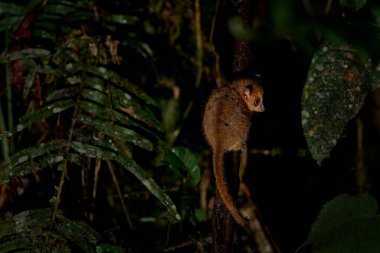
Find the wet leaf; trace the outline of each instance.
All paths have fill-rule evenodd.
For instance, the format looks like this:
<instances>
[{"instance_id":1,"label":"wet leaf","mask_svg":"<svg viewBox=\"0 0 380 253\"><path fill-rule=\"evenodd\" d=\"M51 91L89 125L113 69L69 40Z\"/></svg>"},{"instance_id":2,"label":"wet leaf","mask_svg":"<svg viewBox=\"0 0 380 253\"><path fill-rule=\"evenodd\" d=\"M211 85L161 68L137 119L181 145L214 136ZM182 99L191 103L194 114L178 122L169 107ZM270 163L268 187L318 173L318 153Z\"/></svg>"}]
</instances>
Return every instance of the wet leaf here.
<instances>
[{"instance_id":1,"label":"wet leaf","mask_svg":"<svg viewBox=\"0 0 380 253\"><path fill-rule=\"evenodd\" d=\"M19 59L36 58L46 57L50 55L50 51L44 49L36 48L26 48L28 49L23 49L12 52L7 54L6 57L9 61L14 61Z\"/></svg>"},{"instance_id":2,"label":"wet leaf","mask_svg":"<svg viewBox=\"0 0 380 253\"><path fill-rule=\"evenodd\" d=\"M360 194L355 196L351 196L347 194L342 194L327 203L322 209L317 219L313 225L307 239L304 244L299 247L296 252L300 252L306 247L311 248L311 252L316 253L322 252L325 253L337 253L354 252L359 253L376 252L380 247L380 242L379 238L380 230L380 221L378 212L378 205L375 199L371 196L367 194Z\"/></svg>"},{"instance_id":3,"label":"wet leaf","mask_svg":"<svg viewBox=\"0 0 380 253\"><path fill-rule=\"evenodd\" d=\"M78 8L77 4L74 3L76 2L65 1L59 0L61 1L49 2L45 5L43 9L44 13L48 13L64 15L69 13L70 12L77 10Z\"/></svg>"},{"instance_id":4,"label":"wet leaf","mask_svg":"<svg viewBox=\"0 0 380 253\"><path fill-rule=\"evenodd\" d=\"M134 98L123 92L122 90L112 87L112 103L114 108L123 112L126 113L133 118L143 122L152 128L162 131L161 122L157 119L155 115L148 106L143 106Z\"/></svg>"},{"instance_id":5,"label":"wet leaf","mask_svg":"<svg viewBox=\"0 0 380 253\"><path fill-rule=\"evenodd\" d=\"M137 51L141 55L145 58L149 58L153 57L154 53L151 47L146 43L142 41L137 39L138 38L128 37L130 38L121 41L121 45L128 47Z\"/></svg>"},{"instance_id":6,"label":"wet leaf","mask_svg":"<svg viewBox=\"0 0 380 253\"><path fill-rule=\"evenodd\" d=\"M116 140L119 140L125 142L129 142L144 149L151 151L153 150L153 144L147 139L142 136L136 132L130 129L111 123L113 122L102 121L82 114L77 117L78 122L91 126Z\"/></svg>"},{"instance_id":7,"label":"wet leaf","mask_svg":"<svg viewBox=\"0 0 380 253\"><path fill-rule=\"evenodd\" d=\"M183 175L195 186L199 183L201 175L200 167L199 167L197 159L192 151L184 147L176 147L166 151L165 157L161 164L167 164L173 169L179 172Z\"/></svg>"},{"instance_id":8,"label":"wet leaf","mask_svg":"<svg viewBox=\"0 0 380 253\"><path fill-rule=\"evenodd\" d=\"M349 8L354 10L357 11L364 7L367 1L368 0L339 0L339 2L341 6Z\"/></svg>"},{"instance_id":9,"label":"wet leaf","mask_svg":"<svg viewBox=\"0 0 380 253\"><path fill-rule=\"evenodd\" d=\"M31 89L34 83L36 74L38 70L38 67L32 67L29 72L29 73L26 78L23 90L23 98L26 100L28 97Z\"/></svg>"},{"instance_id":10,"label":"wet leaf","mask_svg":"<svg viewBox=\"0 0 380 253\"><path fill-rule=\"evenodd\" d=\"M0 182L8 182L12 179L16 177L24 176L29 175L33 173L35 173L48 167L51 167L56 164L61 162L66 158L62 155L58 154L44 154L43 157L36 159L36 160L30 157L22 163L10 168L10 170L8 170L8 175L6 175L6 171L1 172L0 175ZM8 177L8 180L4 179Z\"/></svg>"},{"instance_id":11,"label":"wet leaf","mask_svg":"<svg viewBox=\"0 0 380 253\"><path fill-rule=\"evenodd\" d=\"M86 77L84 80L85 88L88 88L96 90L103 92L107 92L108 89L106 87L105 82L101 77L95 76L89 76L91 77Z\"/></svg>"},{"instance_id":12,"label":"wet leaf","mask_svg":"<svg viewBox=\"0 0 380 253\"><path fill-rule=\"evenodd\" d=\"M161 123L156 117L155 113L153 113L149 106L141 106L146 102L137 99L129 94L119 86L115 86L114 83L106 85L101 81L99 81L99 77L93 77L85 80L86 85L82 92L82 96L87 99L106 106L110 110L112 106L112 111L118 112L119 115L126 114L132 118L142 122L151 128L162 131Z\"/></svg>"},{"instance_id":13,"label":"wet leaf","mask_svg":"<svg viewBox=\"0 0 380 253\"><path fill-rule=\"evenodd\" d=\"M91 115L93 115L98 118L111 122L116 122L123 125L127 125L137 127L141 126L138 124L127 115L111 109L110 108L106 108L104 107L91 102L85 101L81 101L80 104L82 110L85 111Z\"/></svg>"},{"instance_id":14,"label":"wet leaf","mask_svg":"<svg viewBox=\"0 0 380 253\"><path fill-rule=\"evenodd\" d=\"M54 27L55 29L54 23L45 21L47 22L40 21L35 25L34 36L48 40L52 41L56 41L58 34L55 32ZM56 19L58 20L61 18L58 16L56 16Z\"/></svg>"},{"instance_id":15,"label":"wet leaf","mask_svg":"<svg viewBox=\"0 0 380 253\"><path fill-rule=\"evenodd\" d=\"M132 16L123 14L110 14L112 15L108 15L106 19L108 21L118 23L124 25L132 25L139 21L138 20L137 17Z\"/></svg>"},{"instance_id":16,"label":"wet leaf","mask_svg":"<svg viewBox=\"0 0 380 253\"><path fill-rule=\"evenodd\" d=\"M30 126L34 123L41 121L55 114L66 110L74 106L74 102L71 98L66 100L61 100L47 105L25 115L20 118L20 124L16 127L16 131L20 131L26 127Z\"/></svg>"},{"instance_id":17,"label":"wet leaf","mask_svg":"<svg viewBox=\"0 0 380 253\"><path fill-rule=\"evenodd\" d=\"M69 240L79 247L85 252L95 252L95 246L100 237L98 233L87 225L84 221L75 221L68 219L63 216L58 216L59 220L55 223L54 230L56 231L67 239Z\"/></svg>"},{"instance_id":18,"label":"wet leaf","mask_svg":"<svg viewBox=\"0 0 380 253\"><path fill-rule=\"evenodd\" d=\"M169 212L169 217L171 221L175 221L177 222L181 221L181 217L177 211L177 209L175 205L172 201L170 197L162 190L152 178L148 177L145 171L134 161L125 155L121 154L116 157L116 161L120 163L121 165L138 178L141 183L165 206Z\"/></svg>"},{"instance_id":19,"label":"wet leaf","mask_svg":"<svg viewBox=\"0 0 380 253\"><path fill-rule=\"evenodd\" d=\"M85 252L95 252L95 245L100 238L100 235L84 222L69 220L60 213L57 216L56 225L50 230L51 209L37 209L22 212L9 219L2 221L0 233L0 252L8 253L13 252L72 252L71 245L75 245Z\"/></svg>"},{"instance_id":20,"label":"wet leaf","mask_svg":"<svg viewBox=\"0 0 380 253\"><path fill-rule=\"evenodd\" d=\"M101 105L106 106L110 103L107 102L109 101L108 96L104 93L97 90L93 90L85 88L82 92L82 96L87 99L97 103Z\"/></svg>"},{"instance_id":21,"label":"wet leaf","mask_svg":"<svg viewBox=\"0 0 380 253\"><path fill-rule=\"evenodd\" d=\"M363 104L366 96L372 89L370 74L371 68L369 61L362 59L351 46L337 46L329 44L322 45L314 56L308 73L302 96L302 124L309 149L314 159L320 164L324 159L328 157L331 151L336 145L342 134L348 121L355 117Z\"/></svg>"},{"instance_id":22,"label":"wet leaf","mask_svg":"<svg viewBox=\"0 0 380 253\"><path fill-rule=\"evenodd\" d=\"M97 245L96 249L96 253L124 253L124 249L121 247L117 245L109 243L103 243L99 245Z\"/></svg>"},{"instance_id":23,"label":"wet leaf","mask_svg":"<svg viewBox=\"0 0 380 253\"><path fill-rule=\"evenodd\" d=\"M79 92L79 87L77 86L71 86L64 88L55 90L48 94L45 99L45 102L48 103L53 101L62 99L67 98L74 98Z\"/></svg>"},{"instance_id":24,"label":"wet leaf","mask_svg":"<svg viewBox=\"0 0 380 253\"><path fill-rule=\"evenodd\" d=\"M0 2L0 16L4 17L5 16L10 15L8 16L24 15L26 11L26 9L25 7L21 5L17 5L12 3L8 3Z\"/></svg>"},{"instance_id":25,"label":"wet leaf","mask_svg":"<svg viewBox=\"0 0 380 253\"><path fill-rule=\"evenodd\" d=\"M67 14L67 15L66 19L68 23L82 22L93 21L91 20L96 20L96 17L93 12L92 12L88 10L84 10L80 11L76 10L76 11Z\"/></svg>"},{"instance_id":26,"label":"wet leaf","mask_svg":"<svg viewBox=\"0 0 380 253\"><path fill-rule=\"evenodd\" d=\"M123 78L117 73L104 67L94 66L89 66L86 70L91 73L101 77L104 79L113 83L119 87L124 89L130 92L148 104L156 106L156 102L149 96L135 85L128 81L127 79Z\"/></svg>"},{"instance_id":27,"label":"wet leaf","mask_svg":"<svg viewBox=\"0 0 380 253\"><path fill-rule=\"evenodd\" d=\"M7 31L11 30L13 27L17 27L22 21L23 20L23 16L12 16L14 17L9 17L5 19L0 19L0 32Z\"/></svg>"},{"instance_id":28,"label":"wet leaf","mask_svg":"<svg viewBox=\"0 0 380 253\"><path fill-rule=\"evenodd\" d=\"M116 155L113 151L105 150L104 148L91 145L75 141L70 142L70 146L74 151L92 158L99 158L107 161L110 160L114 160Z\"/></svg>"},{"instance_id":29,"label":"wet leaf","mask_svg":"<svg viewBox=\"0 0 380 253\"><path fill-rule=\"evenodd\" d=\"M61 140L54 140L54 141L43 143L39 145L27 148L24 149L12 155L9 160L5 162L0 165L0 184L6 183L11 179L17 176L22 176L30 173L39 169L45 165L53 164L60 161L60 156L56 156L52 155L47 157L45 161L41 161L41 164L34 164L33 159L48 154L53 151L63 148L67 141Z\"/></svg>"},{"instance_id":30,"label":"wet leaf","mask_svg":"<svg viewBox=\"0 0 380 253\"><path fill-rule=\"evenodd\" d=\"M196 185L199 183L201 174L200 167L199 167L197 158L193 152L189 149L184 147L174 147L176 148L172 148L173 153L182 161L185 166L185 168L188 173L189 177L194 184Z\"/></svg>"},{"instance_id":31,"label":"wet leaf","mask_svg":"<svg viewBox=\"0 0 380 253\"><path fill-rule=\"evenodd\" d=\"M115 152L105 150L102 148L73 141L70 143L70 147L77 152L95 158L99 158L105 160L109 160L116 161L137 178L168 210L171 219L180 222L181 218L177 211L176 207L169 196L162 190L152 178L147 176L147 174L144 169L139 166L136 162L127 156L121 153L113 153Z\"/></svg>"}]
</instances>

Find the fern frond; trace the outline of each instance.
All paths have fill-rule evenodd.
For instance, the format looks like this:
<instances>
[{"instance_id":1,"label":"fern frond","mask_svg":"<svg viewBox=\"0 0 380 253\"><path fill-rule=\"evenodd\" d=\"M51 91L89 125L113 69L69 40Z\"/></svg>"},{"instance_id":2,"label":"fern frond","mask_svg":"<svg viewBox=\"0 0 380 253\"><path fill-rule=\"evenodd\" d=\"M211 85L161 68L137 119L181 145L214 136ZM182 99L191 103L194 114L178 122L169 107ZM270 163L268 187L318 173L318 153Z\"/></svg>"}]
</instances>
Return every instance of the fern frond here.
<instances>
[{"instance_id":1,"label":"fern frond","mask_svg":"<svg viewBox=\"0 0 380 253\"><path fill-rule=\"evenodd\" d=\"M50 225L51 209L37 209L23 212L16 215L9 219L2 221L0 233L0 251L5 253L10 252L73 252L73 245L85 252L95 252L95 246L101 236L84 222L71 220L63 216L61 212L57 215L57 222L53 229L50 229Z\"/></svg>"}]
</instances>

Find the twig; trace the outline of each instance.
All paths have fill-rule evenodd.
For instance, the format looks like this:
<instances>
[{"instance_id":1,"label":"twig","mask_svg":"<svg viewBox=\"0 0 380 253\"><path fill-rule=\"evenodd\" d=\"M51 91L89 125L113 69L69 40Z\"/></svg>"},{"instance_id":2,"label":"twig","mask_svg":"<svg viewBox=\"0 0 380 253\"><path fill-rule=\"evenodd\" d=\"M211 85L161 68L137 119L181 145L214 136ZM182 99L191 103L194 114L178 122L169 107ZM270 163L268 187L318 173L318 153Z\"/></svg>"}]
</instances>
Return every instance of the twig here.
<instances>
[{"instance_id":1,"label":"twig","mask_svg":"<svg viewBox=\"0 0 380 253\"><path fill-rule=\"evenodd\" d=\"M133 229L135 228L130 218L129 213L125 204L125 202L122 193L121 194L121 189L116 176L114 170L113 164L109 161L107 161L108 167L110 172L117 191L120 199L123 211L125 215L130 228Z\"/></svg>"},{"instance_id":2,"label":"twig","mask_svg":"<svg viewBox=\"0 0 380 253\"><path fill-rule=\"evenodd\" d=\"M202 242L197 241L194 239L192 239L188 241L182 242L176 245L171 246L162 250L162 252L167 252L176 251L180 249L182 249L186 247L197 246L197 248L204 247L204 246L212 243L212 238L213 237L209 236L205 238L204 239Z\"/></svg>"},{"instance_id":3,"label":"twig","mask_svg":"<svg viewBox=\"0 0 380 253\"><path fill-rule=\"evenodd\" d=\"M364 128L362 119L358 118L357 118L356 122L357 130L357 148L355 160L355 166L356 170L355 171L356 182L358 189L359 192L365 192L367 177L367 173L365 164L364 159L363 135L363 130Z\"/></svg>"},{"instance_id":4,"label":"twig","mask_svg":"<svg viewBox=\"0 0 380 253\"><path fill-rule=\"evenodd\" d=\"M263 253L281 253L281 251L277 244L273 238L270 232L263 221L263 219L259 210L253 201L250 191L246 184L242 183L243 192L245 193L246 197L249 201L248 203L248 207L244 208L242 211L249 219L250 226L253 232L253 238L257 246L258 252Z\"/></svg>"},{"instance_id":5,"label":"twig","mask_svg":"<svg viewBox=\"0 0 380 253\"><path fill-rule=\"evenodd\" d=\"M199 87L202 80L203 68L203 47L202 38L201 21L200 0L195 0L195 30L196 50L196 64L197 70L195 83L195 87L198 88Z\"/></svg>"},{"instance_id":6,"label":"twig","mask_svg":"<svg viewBox=\"0 0 380 253\"><path fill-rule=\"evenodd\" d=\"M95 199L97 194L97 188L98 178L100 170L101 164L101 159L97 158L96 161L95 167L94 180L92 196L93 199Z\"/></svg>"},{"instance_id":7,"label":"twig","mask_svg":"<svg viewBox=\"0 0 380 253\"><path fill-rule=\"evenodd\" d=\"M200 208L206 210L207 210L207 188L209 187L210 183L211 171L208 169L206 169L203 174L201 179L199 189L200 187Z\"/></svg>"},{"instance_id":8,"label":"twig","mask_svg":"<svg viewBox=\"0 0 380 253\"><path fill-rule=\"evenodd\" d=\"M213 40L214 40L214 35L217 17L217 16L219 12L220 4L220 0L217 0L215 9L215 13L212 19L211 29L209 37L209 41L211 52L214 54L215 58L215 65L214 69L215 73L215 79L217 86L217 87L221 87L223 85L222 82L222 76L220 68L220 57L218 53L216 51Z\"/></svg>"},{"instance_id":9,"label":"twig","mask_svg":"<svg viewBox=\"0 0 380 253\"><path fill-rule=\"evenodd\" d=\"M60 180L55 201L52 215L51 220L50 229L54 226L57 213L60 202L63 187L66 175L67 175L67 165L68 161L66 158L62 163L62 171ZM66 155L68 154L70 147L70 143L71 143L76 122L80 109L80 102L81 100L79 96L76 100L74 111L73 113L71 125L68 132L68 139L66 144L63 150L63 154ZM80 89L82 89L84 85L84 83L82 83Z\"/></svg>"},{"instance_id":10,"label":"twig","mask_svg":"<svg viewBox=\"0 0 380 253\"><path fill-rule=\"evenodd\" d=\"M325 12L326 14L329 13L330 9L331 9L332 1L333 0L328 0L326 5Z\"/></svg>"}]
</instances>

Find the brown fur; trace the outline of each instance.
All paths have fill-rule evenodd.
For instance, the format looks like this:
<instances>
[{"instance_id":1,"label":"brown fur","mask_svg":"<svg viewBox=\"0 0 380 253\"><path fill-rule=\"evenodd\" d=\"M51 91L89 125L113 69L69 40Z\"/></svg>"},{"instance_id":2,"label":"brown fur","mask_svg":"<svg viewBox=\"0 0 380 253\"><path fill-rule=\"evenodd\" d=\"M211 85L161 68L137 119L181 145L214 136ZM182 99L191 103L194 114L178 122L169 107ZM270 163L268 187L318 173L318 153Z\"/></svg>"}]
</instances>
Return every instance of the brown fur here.
<instances>
[{"instance_id":1,"label":"brown fur","mask_svg":"<svg viewBox=\"0 0 380 253\"><path fill-rule=\"evenodd\" d=\"M225 177L223 166L223 162L224 154L229 151L234 151L246 149L245 148L251 123L251 116L254 111L260 112L264 112L263 99L263 89L258 83L250 79L239 79L226 86L216 89L211 95L206 105L203 121L204 133L207 140L213 151L213 163L214 175L216 182L216 186L225 205L238 224L244 227L247 225L246 219L242 217L235 205L230 193Z\"/></svg>"}]
</instances>

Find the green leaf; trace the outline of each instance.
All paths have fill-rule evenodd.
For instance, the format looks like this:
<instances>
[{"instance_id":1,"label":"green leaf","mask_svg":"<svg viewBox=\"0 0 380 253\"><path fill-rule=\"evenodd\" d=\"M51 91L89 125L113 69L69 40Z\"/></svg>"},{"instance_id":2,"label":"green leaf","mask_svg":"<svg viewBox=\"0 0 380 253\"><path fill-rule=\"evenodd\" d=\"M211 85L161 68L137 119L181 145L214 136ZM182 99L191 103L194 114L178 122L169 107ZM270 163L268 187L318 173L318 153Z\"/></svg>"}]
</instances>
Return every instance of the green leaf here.
<instances>
[{"instance_id":1,"label":"green leaf","mask_svg":"<svg viewBox=\"0 0 380 253\"><path fill-rule=\"evenodd\" d=\"M351 46L337 46L329 44L325 44L318 49L313 57L302 95L302 124L306 140L310 151L314 159L320 164L323 160L329 156L331 150L336 145L342 134L348 121L355 117L362 106L366 96L372 89L372 85L370 79L370 73L371 67L368 61L364 61Z\"/></svg>"},{"instance_id":2,"label":"green leaf","mask_svg":"<svg viewBox=\"0 0 380 253\"><path fill-rule=\"evenodd\" d=\"M175 155L181 162L181 167L183 168L176 168L179 169L183 169L187 172L187 176L193 184L194 186L198 185L201 176L201 172L200 168L198 164L197 158L191 150L184 147L176 147L171 149L171 150ZM173 167L174 168L179 165L178 163L174 161L172 165Z\"/></svg>"},{"instance_id":3,"label":"green leaf","mask_svg":"<svg viewBox=\"0 0 380 253\"><path fill-rule=\"evenodd\" d=\"M176 207L169 196L162 190L152 178L147 176L147 174L144 169L139 166L136 162L127 156L121 153L117 153L110 151L105 150L102 148L73 141L70 143L70 147L77 152L95 158L100 158L104 160L112 160L117 162L121 165L136 177L156 198L166 207L169 212L170 218L176 221L180 221L181 217L178 213Z\"/></svg>"},{"instance_id":4,"label":"green leaf","mask_svg":"<svg viewBox=\"0 0 380 253\"><path fill-rule=\"evenodd\" d=\"M85 101L81 101L80 104L81 109L86 112L97 117L98 118L111 122L115 122L120 124L125 125L136 127L137 127L141 126L138 124L127 115L111 109L109 108L104 107L91 102Z\"/></svg>"},{"instance_id":5,"label":"green leaf","mask_svg":"<svg viewBox=\"0 0 380 253\"><path fill-rule=\"evenodd\" d=\"M72 98L76 96L79 92L79 87L77 86L71 86L64 88L55 90L48 94L45 99L45 102L50 102L66 98Z\"/></svg>"},{"instance_id":6,"label":"green leaf","mask_svg":"<svg viewBox=\"0 0 380 253\"><path fill-rule=\"evenodd\" d=\"M344 7L346 7L354 10L357 11L364 7L367 2L367 0L339 0L339 4Z\"/></svg>"},{"instance_id":7,"label":"green leaf","mask_svg":"<svg viewBox=\"0 0 380 253\"><path fill-rule=\"evenodd\" d=\"M111 14L106 17L106 20L110 22L113 22L124 25L132 25L137 23L138 21L137 17L132 16L123 14Z\"/></svg>"},{"instance_id":8,"label":"green leaf","mask_svg":"<svg viewBox=\"0 0 380 253\"><path fill-rule=\"evenodd\" d=\"M104 160L114 160L116 155L114 152L106 150L103 148L75 141L70 142L70 147L75 151L81 154L83 154L89 157L94 158L100 158Z\"/></svg>"},{"instance_id":9,"label":"green leaf","mask_svg":"<svg viewBox=\"0 0 380 253\"><path fill-rule=\"evenodd\" d=\"M154 53L151 47L146 43L145 42L131 36L121 41L121 45L128 47L135 50L141 55L145 58L149 58L153 57Z\"/></svg>"},{"instance_id":10,"label":"green leaf","mask_svg":"<svg viewBox=\"0 0 380 253\"><path fill-rule=\"evenodd\" d=\"M103 243L96 246L96 253L123 253L125 252L123 248L117 245L109 243Z\"/></svg>"},{"instance_id":11,"label":"green leaf","mask_svg":"<svg viewBox=\"0 0 380 253\"><path fill-rule=\"evenodd\" d=\"M130 172L135 175L146 188L166 207L169 212L169 216L170 220L177 222L181 221L181 217L178 213L175 205L172 201L170 197L162 190L152 178L148 177L145 171L141 167L128 157L125 155L117 155L116 159L120 164Z\"/></svg>"},{"instance_id":12,"label":"green leaf","mask_svg":"<svg viewBox=\"0 0 380 253\"><path fill-rule=\"evenodd\" d=\"M23 19L23 16L15 16L11 17L7 17L6 19L0 19L0 32L6 31L10 31L13 27L15 27L19 25Z\"/></svg>"},{"instance_id":13,"label":"green leaf","mask_svg":"<svg viewBox=\"0 0 380 253\"><path fill-rule=\"evenodd\" d=\"M34 123L44 120L49 117L55 114L66 110L74 106L74 101L71 99L66 99L68 100L63 100L52 103L38 109L25 115L20 118L20 124L16 126L16 128L15 132L19 132L25 128L30 126Z\"/></svg>"},{"instance_id":14,"label":"green leaf","mask_svg":"<svg viewBox=\"0 0 380 253\"><path fill-rule=\"evenodd\" d=\"M107 106L108 102L108 96L104 93L97 90L94 90L85 88L82 92L82 96L87 99L102 105Z\"/></svg>"},{"instance_id":15,"label":"green leaf","mask_svg":"<svg viewBox=\"0 0 380 253\"><path fill-rule=\"evenodd\" d=\"M9 59L9 61L19 60L18 59L36 58L40 58L50 56L50 51L44 49L36 48L26 48L28 49L23 49L16 51L10 53L5 56Z\"/></svg>"},{"instance_id":16,"label":"green leaf","mask_svg":"<svg viewBox=\"0 0 380 253\"><path fill-rule=\"evenodd\" d=\"M205 209L198 208L196 209L195 210L195 214L194 214L197 220L201 222L203 222L207 220L208 219L207 212Z\"/></svg>"},{"instance_id":17,"label":"green leaf","mask_svg":"<svg viewBox=\"0 0 380 253\"><path fill-rule=\"evenodd\" d=\"M248 28L250 27L245 26L240 16L234 16L228 20L228 27L231 34L238 40L249 41L253 39L254 32L252 32L254 31Z\"/></svg>"},{"instance_id":18,"label":"green leaf","mask_svg":"<svg viewBox=\"0 0 380 253\"><path fill-rule=\"evenodd\" d=\"M94 247L99 239L99 234L94 230L88 226L85 222L81 221L76 221L70 220L64 217L65 216L60 216L53 229L68 239L76 245L80 247L85 252L95 252Z\"/></svg>"},{"instance_id":19,"label":"green leaf","mask_svg":"<svg viewBox=\"0 0 380 253\"><path fill-rule=\"evenodd\" d=\"M141 106L146 101L141 101L136 98L130 95L119 86L115 86L114 84L105 85L104 82L100 81L98 77L93 77L85 80L86 85L82 92L83 97L96 103L104 105L108 113L115 113L115 116L128 115L132 118L138 120L133 123L128 119L129 124L138 125L144 127L136 123L140 121L144 123L151 128L162 131L161 122L156 118L155 114L151 111L150 106ZM87 105L87 111L92 106ZM126 120L125 116L123 120Z\"/></svg>"},{"instance_id":20,"label":"green leaf","mask_svg":"<svg viewBox=\"0 0 380 253\"><path fill-rule=\"evenodd\" d=\"M31 68L27 76L24 84L23 93L23 99L27 100L28 97L34 83L36 74L38 70L38 66L37 68L36 66Z\"/></svg>"},{"instance_id":21,"label":"green leaf","mask_svg":"<svg viewBox=\"0 0 380 253\"><path fill-rule=\"evenodd\" d=\"M119 74L104 67L94 66L90 66L85 69L85 70L104 79L113 83L119 87L125 89L142 100L148 104L155 106L156 106L156 102L149 96L135 85L130 82L125 78L122 78Z\"/></svg>"},{"instance_id":22,"label":"green leaf","mask_svg":"<svg viewBox=\"0 0 380 253\"><path fill-rule=\"evenodd\" d=\"M79 123L90 125L88 126L94 127L98 130L103 132L114 139L119 140L125 142L129 142L135 145L150 151L154 150L153 149L153 145L150 141L134 131L130 129L120 126L116 125L111 122L104 121L89 117L85 115L80 114L77 119Z\"/></svg>"},{"instance_id":23,"label":"green leaf","mask_svg":"<svg viewBox=\"0 0 380 253\"><path fill-rule=\"evenodd\" d=\"M45 143L32 147L26 148L16 153L10 157L9 161L4 162L0 166L0 184L6 183L11 179L18 176L22 176L28 174L33 171L40 169L41 165L47 165L56 163L61 161L61 156L57 155L57 156L52 155L45 158L45 160L41 161L41 164L34 164L33 159L40 157L54 151L62 148L66 145L66 141L62 140L55 140L50 142Z\"/></svg>"},{"instance_id":24,"label":"green leaf","mask_svg":"<svg viewBox=\"0 0 380 253\"><path fill-rule=\"evenodd\" d=\"M96 20L96 17L93 12L92 12L88 10L84 10L80 11L76 10L74 12L68 13L66 19L68 23L85 22Z\"/></svg>"},{"instance_id":25,"label":"green leaf","mask_svg":"<svg viewBox=\"0 0 380 253\"><path fill-rule=\"evenodd\" d=\"M14 3L8 3L0 2L0 16L14 15L18 15L23 16L26 10L25 6L13 4Z\"/></svg>"},{"instance_id":26,"label":"green leaf","mask_svg":"<svg viewBox=\"0 0 380 253\"><path fill-rule=\"evenodd\" d=\"M277 1L273 1L273 6L271 9L272 13L271 15L273 24L276 31L276 32L285 34L289 33L294 25L294 18L298 15L295 15L295 9L294 2L290 2L279 0L275 0Z\"/></svg>"},{"instance_id":27,"label":"green leaf","mask_svg":"<svg viewBox=\"0 0 380 253\"><path fill-rule=\"evenodd\" d=\"M142 104L134 98L123 92L119 89L111 87L112 101L113 107L129 115L133 118L143 122L152 128L162 131L161 121L157 120L155 115L148 106L142 106Z\"/></svg>"},{"instance_id":28,"label":"green leaf","mask_svg":"<svg viewBox=\"0 0 380 253\"><path fill-rule=\"evenodd\" d=\"M316 221L313 225L308 237L304 244L299 247L296 252L302 252L306 247L310 248L312 253L341 253L352 252L359 253L378 252L380 249L380 242L379 238L380 230L380 220L377 212L378 206L376 200L371 196L367 194L360 194L355 196L351 196L347 194L343 194L328 202L322 209Z\"/></svg>"},{"instance_id":29,"label":"green leaf","mask_svg":"<svg viewBox=\"0 0 380 253\"><path fill-rule=\"evenodd\" d=\"M16 215L9 219L2 221L0 232L0 252L4 253L17 252L72 252L71 245L75 245L85 252L95 252L95 245L100 237L92 228L83 222L70 220L65 217L60 213L57 215L56 224L50 230L51 209L37 209L25 211Z\"/></svg>"},{"instance_id":30,"label":"green leaf","mask_svg":"<svg viewBox=\"0 0 380 253\"><path fill-rule=\"evenodd\" d=\"M61 1L49 1L48 4L45 5L43 9L44 13L48 13L64 15L69 13L78 9L78 6L74 3L76 2L65 1L59 0Z\"/></svg>"},{"instance_id":31,"label":"green leaf","mask_svg":"<svg viewBox=\"0 0 380 253\"><path fill-rule=\"evenodd\" d=\"M34 32L34 36L37 37L52 41L56 41L58 35L55 31L55 25L53 22L49 21L40 21L35 24ZM61 18L58 16L55 18L58 20Z\"/></svg>"}]
</instances>

